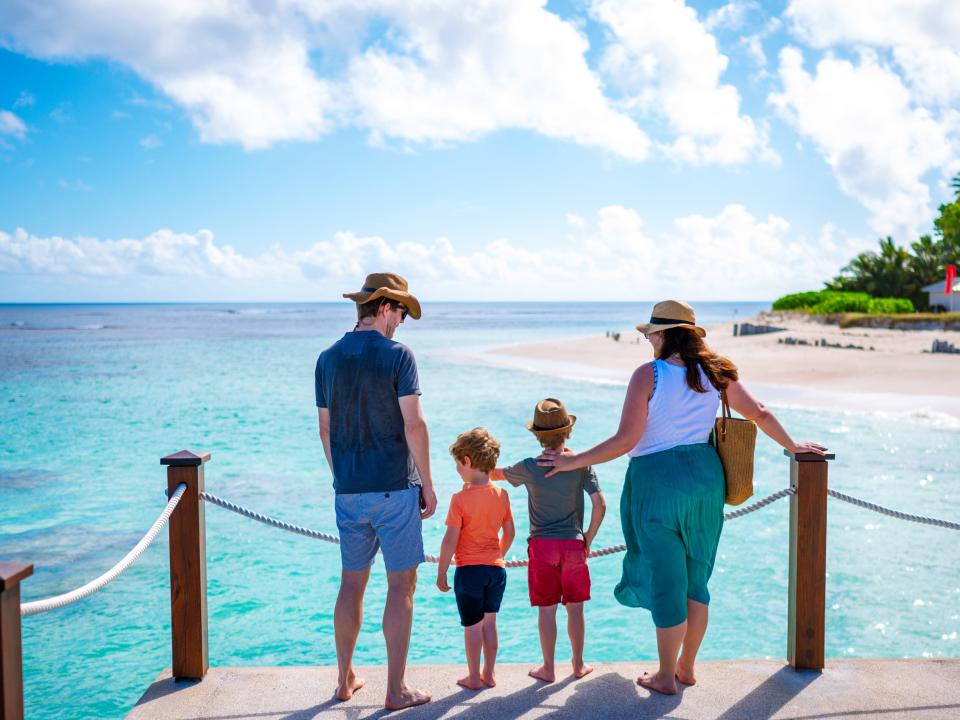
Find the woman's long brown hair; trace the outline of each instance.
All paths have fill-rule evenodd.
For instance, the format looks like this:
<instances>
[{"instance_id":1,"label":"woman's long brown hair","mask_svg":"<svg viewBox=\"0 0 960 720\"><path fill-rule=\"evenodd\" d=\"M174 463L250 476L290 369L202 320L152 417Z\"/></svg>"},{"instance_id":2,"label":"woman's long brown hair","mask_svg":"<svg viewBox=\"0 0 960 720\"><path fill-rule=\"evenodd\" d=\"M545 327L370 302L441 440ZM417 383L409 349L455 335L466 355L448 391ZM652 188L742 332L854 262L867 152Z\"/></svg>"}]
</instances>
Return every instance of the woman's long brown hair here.
<instances>
[{"instance_id":1,"label":"woman's long brown hair","mask_svg":"<svg viewBox=\"0 0 960 720\"><path fill-rule=\"evenodd\" d=\"M686 368L686 380L689 387L696 392L704 393L709 390L703 386L699 368L702 368L712 385L718 390L723 391L731 381L738 381L738 369L729 359L711 351L702 338L693 331L683 328L672 328L661 332L664 340L657 358L665 359L675 354L681 358Z\"/></svg>"}]
</instances>

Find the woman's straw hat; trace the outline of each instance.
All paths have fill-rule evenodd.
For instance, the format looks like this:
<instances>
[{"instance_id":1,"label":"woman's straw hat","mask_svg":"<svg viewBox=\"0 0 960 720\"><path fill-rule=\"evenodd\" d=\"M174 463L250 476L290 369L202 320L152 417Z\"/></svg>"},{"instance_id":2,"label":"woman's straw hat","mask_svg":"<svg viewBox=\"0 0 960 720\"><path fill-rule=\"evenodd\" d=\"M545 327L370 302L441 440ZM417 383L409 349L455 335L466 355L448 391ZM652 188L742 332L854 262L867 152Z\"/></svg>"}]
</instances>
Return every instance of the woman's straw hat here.
<instances>
[{"instance_id":1,"label":"woman's straw hat","mask_svg":"<svg viewBox=\"0 0 960 720\"><path fill-rule=\"evenodd\" d=\"M668 300L657 303L653 308L649 322L638 324L635 329L646 335L674 328L684 328L692 330L701 337L705 337L706 332L703 328L696 325L695 314L692 306L680 301Z\"/></svg>"},{"instance_id":2,"label":"woman's straw hat","mask_svg":"<svg viewBox=\"0 0 960 720\"><path fill-rule=\"evenodd\" d=\"M410 316L414 319L419 319L421 315L421 309L419 301L408 291L408 282L402 277L394 273L373 273L368 275L361 290L357 292L343 294L343 298L348 298L358 304L363 304L384 297L401 303L405 305Z\"/></svg>"},{"instance_id":3,"label":"woman's straw hat","mask_svg":"<svg viewBox=\"0 0 960 720\"><path fill-rule=\"evenodd\" d=\"M540 435L557 433L572 427L576 421L576 416L568 414L562 402L554 398L547 398L537 403L533 421L526 424L527 429Z\"/></svg>"}]
</instances>

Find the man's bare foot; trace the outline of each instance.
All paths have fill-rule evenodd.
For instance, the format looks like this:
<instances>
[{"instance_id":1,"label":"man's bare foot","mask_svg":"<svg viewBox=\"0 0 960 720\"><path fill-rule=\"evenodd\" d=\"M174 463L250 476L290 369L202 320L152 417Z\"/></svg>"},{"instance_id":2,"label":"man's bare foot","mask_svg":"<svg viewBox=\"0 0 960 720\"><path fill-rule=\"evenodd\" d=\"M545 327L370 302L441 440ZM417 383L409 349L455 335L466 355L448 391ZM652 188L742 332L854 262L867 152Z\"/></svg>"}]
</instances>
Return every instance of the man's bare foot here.
<instances>
[{"instance_id":1,"label":"man's bare foot","mask_svg":"<svg viewBox=\"0 0 960 720\"><path fill-rule=\"evenodd\" d=\"M665 695L672 695L677 693L677 687L674 677L665 678L661 677L659 673L655 674L645 673L638 678L636 682L641 686Z\"/></svg>"},{"instance_id":2,"label":"man's bare foot","mask_svg":"<svg viewBox=\"0 0 960 720\"><path fill-rule=\"evenodd\" d=\"M585 663L583 663L578 666L574 665L573 669L573 673L575 677L579 679L584 677L593 671L593 667Z\"/></svg>"},{"instance_id":3,"label":"man's bare foot","mask_svg":"<svg viewBox=\"0 0 960 720\"><path fill-rule=\"evenodd\" d=\"M528 672L529 676L548 683L551 683L555 681L555 674L553 670L548 668L544 665L540 666L540 667L533 669Z\"/></svg>"},{"instance_id":4,"label":"man's bare foot","mask_svg":"<svg viewBox=\"0 0 960 720\"><path fill-rule=\"evenodd\" d=\"M481 690L485 685L480 676L475 678L469 675L456 681L458 685L471 690Z\"/></svg>"},{"instance_id":5,"label":"man's bare foot","mask_svg":"<svg viewBox=\"0 0 960 720\"><path fill-rule=\"evenodd\" d=\"M427 703L431 700L431 695L422 691L410 688L404 686L401 692L395 696L387 695L384 706L388 710L398 710Z\"/></svg>"},{"instance_id":6,"label":"man's bare foot","mask_svg":"<svg viewBox=\"0 0 960 720\"><path fill-rule=\"evenodd\" d=\"M491 687L496 687L496 681L494 672L481 672L480 676L481 680L486 686Z\"/></svg>"},{"instance_id":7,"label":"man's bare foot","mask_svg":"<svg viewBox=\"0 0 960 720\"><path fill-rule=\"evenodd\" d=\"M692 686L696 684L696 678L692 668L688 669L682 668L677 664L675 677L681 684Z\"/></svg>"},{"instance_id":8,"label":"man's bare foot","mask_svg":"<svg viewBox=\"0 0 960 720\"><path fill-rule=\"evenodd\" d=\"M352 675L352 672L347 681L339 681L335 695L338 701L343 701L350 700L355 692L364 686L365 681Z\"/></svg>"}]
</instances>

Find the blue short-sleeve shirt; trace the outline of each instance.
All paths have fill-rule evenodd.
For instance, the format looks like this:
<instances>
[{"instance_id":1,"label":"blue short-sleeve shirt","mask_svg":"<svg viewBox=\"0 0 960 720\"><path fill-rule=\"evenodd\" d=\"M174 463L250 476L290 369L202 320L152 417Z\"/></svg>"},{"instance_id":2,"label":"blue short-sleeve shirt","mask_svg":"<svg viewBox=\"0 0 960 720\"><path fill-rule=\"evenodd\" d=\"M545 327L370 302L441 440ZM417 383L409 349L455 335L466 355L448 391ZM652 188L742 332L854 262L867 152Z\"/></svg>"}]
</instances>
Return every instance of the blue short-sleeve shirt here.
<instances>
[{"instance_id":1,"label":"blue short-sleeve shirt","mask_svg":"<svg viewBox=\"0 0 960 720\"><path fill-rule=\"evenodd\" d=\"M398 398L421 393L415 357L409 348L384 336L376 330L350 332L318 356L315 373L316 407L328 409L330 414L330 440L335 492L341 494L396 491L419 485L421 481L407 443Z\"/></svg>"}]
</instances>

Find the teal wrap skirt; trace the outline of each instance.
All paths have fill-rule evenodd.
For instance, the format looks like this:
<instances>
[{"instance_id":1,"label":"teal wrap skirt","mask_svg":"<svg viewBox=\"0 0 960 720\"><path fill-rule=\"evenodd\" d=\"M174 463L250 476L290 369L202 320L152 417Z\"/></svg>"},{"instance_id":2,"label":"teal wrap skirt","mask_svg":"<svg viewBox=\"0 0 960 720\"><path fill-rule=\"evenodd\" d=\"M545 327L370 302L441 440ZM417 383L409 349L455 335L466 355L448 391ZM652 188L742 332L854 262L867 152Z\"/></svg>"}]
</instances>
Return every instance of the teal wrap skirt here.
<instances>
[{"instance_id":1,"label":"teal wrap skirt","mask_svg":"<svg viewBox=\"0 0 960 720\"><path fill-rule=\"evenodd\" d=\"M678 446L667 450L630 459L621 501L621 520L626 546L622 578L613 593L622 605L650 609L656 627L673 627L687 619L687 598L709 605L708 581L712 573L723 524L725 485L723 470L715 448L705 443Z\"/></svg>"}]
</instances>

